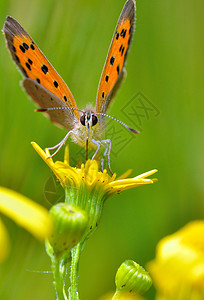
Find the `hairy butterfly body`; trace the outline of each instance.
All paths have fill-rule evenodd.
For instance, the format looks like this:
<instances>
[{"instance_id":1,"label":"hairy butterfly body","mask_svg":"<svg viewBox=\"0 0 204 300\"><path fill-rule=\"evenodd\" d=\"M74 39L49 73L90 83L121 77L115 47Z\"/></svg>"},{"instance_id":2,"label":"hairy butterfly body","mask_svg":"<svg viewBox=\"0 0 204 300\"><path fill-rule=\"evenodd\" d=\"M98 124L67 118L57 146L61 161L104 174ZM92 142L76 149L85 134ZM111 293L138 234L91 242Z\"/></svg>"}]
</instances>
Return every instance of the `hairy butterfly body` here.
<instances>
[{"instance_id":1,"label":"hairy butterfly body","mask_svg":"<svg viewBox=\"0 0 204 300\"><path fill-rule=\"evenodd\" d=\"M31 98L42 108L37 110L47 113L52 121L62 126L68 130L68 133L60 143L53 147L49 148L50 150L57 149L51 156L55 155L66 141L70 134L73 140L82 147L86 147L87 159L88 157L88 149L96 149L95 153L91 159L94 159L102 146L106 147L101 159L101 166L103 170L104 158L108 155L108 164L111 174L110 163L111 140L107 139L102 140L105 126L105 122L104 117L115 119L105 114L123 79L126 72L124 67L127 55L133 35L135 22L135 14L136 6L134 0L128 0L124 6L118 21L112 40L100 80L96 100L96 108L88 107L84 110L79 110L71 92L66 84L46 58L32 39L19 23L13 18L8 16L4 25L3 30L8 48L12 57L22 73L24 77L22 84L24 88ZM138 134L136 130L132 129L120 121L116 120L130 130Z\"/></svg>"}]
</instances>

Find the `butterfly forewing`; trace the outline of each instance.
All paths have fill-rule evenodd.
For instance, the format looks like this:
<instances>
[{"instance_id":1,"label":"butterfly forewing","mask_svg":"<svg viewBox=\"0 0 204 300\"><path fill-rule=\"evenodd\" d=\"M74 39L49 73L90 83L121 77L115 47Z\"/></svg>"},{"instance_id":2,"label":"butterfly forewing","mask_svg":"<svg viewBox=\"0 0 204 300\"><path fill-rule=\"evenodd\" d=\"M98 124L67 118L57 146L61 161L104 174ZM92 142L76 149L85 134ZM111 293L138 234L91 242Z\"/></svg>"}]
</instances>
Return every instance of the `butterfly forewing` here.
<instances>
[{"instance_id":1,"label":"butterfly forewing","mask_svg":"<svg viewBox=\"0 0 204 300\"><path fill-rule=\"evenodd\" d=\"M97 95L96 104L96 108L97 112L105 113L112 99L120 85L124 77L125 71L124 67L131 41L133 36L135 20L135 14L136 6L134 0L128 0L125 4L123 8L122 12L120 16L114 33L107 57L100 80Z\"/></svg>"},{"instance_id":2,"label":"butterfly forewing","mask_svg":"<svg viewBox=\"0 0 204 300\"><path fill-rule=\"evenodd\" d=\"M28 34L16 20L9 16L8 16L4 25L3 30L6 40L8 48L14 60L25 77L32 79L43 86L52 93L56 95L60 100L57 106L62 106L67 105L70 109L70 116L79 118L78 110L74 110L71 108L78 108L71 92L65 83L43 54ZM45 108L52 107L52 103L48 101L43 103L43 106L45 103ZM35 101L42 107L41 100L36 97ZM62 121L59 118L58 123L64 126Z\"/></svg>"}]
</instances>

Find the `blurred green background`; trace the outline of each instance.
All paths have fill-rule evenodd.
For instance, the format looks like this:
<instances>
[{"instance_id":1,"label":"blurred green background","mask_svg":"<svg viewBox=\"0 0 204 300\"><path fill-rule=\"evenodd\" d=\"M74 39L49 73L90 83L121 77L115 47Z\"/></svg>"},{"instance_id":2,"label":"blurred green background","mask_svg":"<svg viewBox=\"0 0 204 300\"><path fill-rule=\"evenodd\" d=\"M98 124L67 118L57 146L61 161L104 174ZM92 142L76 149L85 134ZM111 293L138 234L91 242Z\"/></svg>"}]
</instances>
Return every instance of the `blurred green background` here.
<instances>
[{"instance_id":1,"label":"blurred green background","mask_svg":"<svg viewBox=\"0 0 204 300\"><path fill-rule=\"evenodd\" d=\"M143 265L154 257L156 245L161 238L177 230L191 220L203 218L204 184L204 104L204 21L203 17L204 1L177 0L137 0L137 14L136 31L126 65L128 76L121 88L109 113L132 127L138 118L128 119L123 109L140 92L143 96L143 103L155 108L148 116L145 111L136 111L144 116L140 118L140 126L141 134L126 141L131 135L126 131L121 133L124 140L120 150L116 153L117 142L113 141L112 168L119 175L129 168L133 169L134 176L155 168L159 170L157 175L158 183L124 192L109 199L105 204L100 226L94 235L88 240L81 259L80 270L80 289L81 299L94 300L114 289L114 278L116 270L125 259L132 259ZM91 0L66 1L38 0L0 0L0 23L2 28L6 15L10 15L17 19L30 34L69 86L80 109L90 102L94 104L98 82L116 23L125 1ZM45 191L57 190L51 202L59 199L61 191L51 176L51 172L29 144L33 140L43 147L55 145L63 138L66 132L58 128L40 114L34 112L34 105L28 98L19 85L21 77L9 55L2 35L0 41L0 185L16 190L48 208L50 200ZM38 271L50 271L50 262L44 251L44 246L7 218L3 217L10 234L12 246L10 256L0 268L0 299L31 300L55 299L51 274ZM71 154L77 152L80 148L69 141ZM147 299L154 299L154 288L147 293ZM63 158L63 150L57 155L57 159ZM114 124L116 129L121 130L120 124Z\"/></svg>"}]
</instances>

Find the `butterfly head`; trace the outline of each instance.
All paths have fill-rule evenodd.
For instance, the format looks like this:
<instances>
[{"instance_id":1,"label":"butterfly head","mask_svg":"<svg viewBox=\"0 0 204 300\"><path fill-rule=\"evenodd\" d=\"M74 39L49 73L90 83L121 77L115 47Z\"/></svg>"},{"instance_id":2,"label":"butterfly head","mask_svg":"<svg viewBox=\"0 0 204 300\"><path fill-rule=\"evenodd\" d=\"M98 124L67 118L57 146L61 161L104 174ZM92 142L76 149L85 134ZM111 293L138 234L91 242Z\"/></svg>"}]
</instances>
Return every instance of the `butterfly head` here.
<instances>
[{"instance_id":1,"label":"butterfly head","mask_svg":"<svg viewBox=\"0 0 204 300\"><path fill-rule=\"evenodd\" d=\"M90 127L95 126L98 122L98 118L93 111L86 111L85 113L84 111L80 118L80 122L83 126Z\"/></svg>"}]
</instances>

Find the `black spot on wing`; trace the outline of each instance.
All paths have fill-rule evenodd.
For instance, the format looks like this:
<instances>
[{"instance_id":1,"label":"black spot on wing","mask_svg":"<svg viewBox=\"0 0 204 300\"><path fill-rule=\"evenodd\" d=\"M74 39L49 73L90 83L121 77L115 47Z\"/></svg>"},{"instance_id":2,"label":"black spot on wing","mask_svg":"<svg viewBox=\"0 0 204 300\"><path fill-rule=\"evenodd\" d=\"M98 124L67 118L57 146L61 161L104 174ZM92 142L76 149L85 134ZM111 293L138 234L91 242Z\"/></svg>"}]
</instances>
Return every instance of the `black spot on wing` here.
<instances>
[{"instance_id":1,"label":"black spot on wing","mask_svg":"<svg viewBox=\"0 0 204 300\"><path fill-rule=\"evenodd\" d=\"M119 76L120 70L120 66L118 64L117 68L117 72Z\"/></svg>"},{"instance_id":2,"label":"black spot on wing","mask_svg":"<svg viewBox=\"0 0 204 300\"><path fill-rule=\"evenodd\" d=\"M29 48L29 47L24 41L23 46L27 51Z\"/></svg>"},{"instance_id":3,"label":"black spot on wing","mask_svg":"<svg viewBox=\"0 0 204 300\"><path fill-rule=\"evenodd\" d=\"M105 79L106 83L107 81L108 83L109 75L106 75Z\"/></svg>"},{"instance_id":4,"label":"black spot on wing","mask_svg":"<svg viewBox=\"0 0 204 300\"><path fill-rule=\"evenodd\" d=\"M38 78L36 80L40 85L40 79Z\"/></svg>"},{"instance_id":5,"label":"black spot on wing","mask_svg":"<svg viewBox=\"0 0 204 300\"><path fill-rule=\"evenodd\" d=\"M58 83L59 82L55 81L53 83L56 88L58 88Z\"/></svg>"},{"instance_id":6,"label":"black spot on wing","mask_svg":"<svg viewBox=\"0 0 204 300\"><path fill-rule=\"evenodd\" d=\"M125 29L123 33L122 37L125 38L127 30Z\"/></svg>"},{"instance_id":7,"label":"black spot on wing","mask_svg":"<svg viewBox=\"0 0 204 300\"><path fill-rule=\"evenodd\" d=\"M115 60L115 57L113 55L110 60L110 63L112 66Z\"/></svg>"},{"instance_id":8,"label":"black spot on wing","mask_svg":"<svg viewBox=\"0 0 204 300\"><path fill-rule=\"evenodd\" d=\"M68 97L64 96L64 99L67 103L67 98Z\"/></svg>"},{"instance_id":9,"label":"black spot on wing","mask_svg":"<svg viewBox=\"0 0 204 300\"><path fill-rule=\"evenodd\" d=\"M27 68L31 71L31 67L29 63L27 61L25 64Z\"/></svg>"},{"instance_id":10,"label":"black spot on wing","mask_svg":"<svg viewBox=\"0 0 204 300\"><path fill-rule=\"evenodd\" d=\"M125 48L126 47L123 47L121 53L121 57L123 55Z\"/></svg>"},{"instance_id":11,"label":"black spot on wing","mask_svg":"<svg viewBox=\"0 0 204 300\"><path fill-rule=\"evenodd\" d=\"M47 75L48 69L49 68L45 65L44 64L41 68L41 69L45 75L46 73Z\"/></svg>"},{"instance_id":12,"label":"black spot on wing","mask_svg":"<svg viewBox=\"0 0 204 300\"><path fill-rule=\"evenodd\" d=\"M123 36L124 32L124 27L121 31L120 35Z\"/></svg>"},{"instance_id":13,"label":"black spot on wing","mask_svg":"<svg viewBox=\"0 0 204 300\"><path fill-rule=\"evenodd\" d=\"M30 44L30 48L33 50L35 50L35 48L33 44Z\"/></svg>"},{"instance_id":14,"label":"black spot on wing","mask_svg":"<svg viewBox=\"0 0 204 300\"><path fill-rule=\"evenodd\" d=\"M19 47L22 52L25 53L25 49L21 44Z\"/></svg>"},{"instance_id":15,"label":"black spot on wing","mask_svg":"<svg viewBox=\"0 0 204 300\"><path fill-rule=\"evenodd\" d=\"M28 62L31 66L33 63L33 61L32 60L28 58Z\"/></svg>"}]
</instances>

